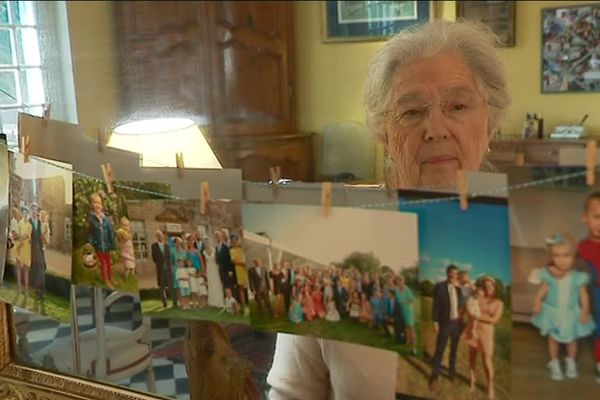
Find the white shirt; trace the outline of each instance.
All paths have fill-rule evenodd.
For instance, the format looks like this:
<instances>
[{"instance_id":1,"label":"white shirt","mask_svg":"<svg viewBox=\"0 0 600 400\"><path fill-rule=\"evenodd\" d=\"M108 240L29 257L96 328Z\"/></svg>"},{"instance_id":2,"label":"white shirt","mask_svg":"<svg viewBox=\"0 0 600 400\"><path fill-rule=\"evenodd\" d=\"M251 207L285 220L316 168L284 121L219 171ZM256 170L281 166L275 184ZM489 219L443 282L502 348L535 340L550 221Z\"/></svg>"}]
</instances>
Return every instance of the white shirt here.
<instances>
[{"instance_id":1,"label":"white shirt","mask_svg":"<svg viewBox=\"0 0 600 400\"><path fill-rule=\"evenodd\" d=\"M354 344L310 337L278 333L273 364L266 381L271 385L269 400L307 399L314 400L335 400L394 399L395 395L397 367L397 354L393 352Z\"/></svg>"},{"instance_id":2,"label":"white shirt","mask_svg":"<svg viewBox=\"0 0 600 400\"><path fill-rule=\"evenodd\" d=\"M450 303L450 320L454 320L459 318L458 307L458 300L456 291L456 287L452 284L450 283L449 282L447 286L448 288Z\"/></svg>"}]
</instances>

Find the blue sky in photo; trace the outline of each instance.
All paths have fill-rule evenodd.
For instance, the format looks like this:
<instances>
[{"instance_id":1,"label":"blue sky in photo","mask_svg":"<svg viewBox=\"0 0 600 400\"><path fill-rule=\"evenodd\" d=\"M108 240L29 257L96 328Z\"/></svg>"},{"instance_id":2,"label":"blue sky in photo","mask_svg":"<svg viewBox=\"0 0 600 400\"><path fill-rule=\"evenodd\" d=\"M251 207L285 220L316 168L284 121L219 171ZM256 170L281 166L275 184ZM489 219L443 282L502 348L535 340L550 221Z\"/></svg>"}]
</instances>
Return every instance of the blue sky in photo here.
<instances>
[{"instance_id":1,"label":"blue sky in photo","mask_svg":"<svg viewBox=\"0 0 600 400\"><path fill-rule=\"evenodd\" d=\"M470 279L474 280L481 275L490 275L501 280L506 286L511 280L511 266L508 209L507 204L487 204L470 202L467 210L461 210L457 201L447 201L436 203L428 203L416 205L401 205L401 211L418 213L418 222L420 261L419 279L437 282L445 279L445 267L451 263L456 264L459 268L468 270Z\"/></svg>"}]
</instances>

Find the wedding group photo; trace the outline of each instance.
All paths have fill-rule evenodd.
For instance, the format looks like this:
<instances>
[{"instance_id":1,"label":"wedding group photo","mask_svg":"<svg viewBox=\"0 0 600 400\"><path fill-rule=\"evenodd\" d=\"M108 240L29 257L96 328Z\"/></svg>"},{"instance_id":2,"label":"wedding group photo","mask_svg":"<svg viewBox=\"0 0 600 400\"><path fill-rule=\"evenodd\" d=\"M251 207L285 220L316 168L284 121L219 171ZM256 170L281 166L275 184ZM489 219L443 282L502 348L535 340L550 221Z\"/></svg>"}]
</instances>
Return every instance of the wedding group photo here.
<instances>
[{"instance_id":1,"label":"wedding group photo","mask_svg":"<svg viewBox=\"0 0 600 400\"><path fill-rule=\"evenodd\" d=\"M0 300L7 302L63 322L69 320L71 273L72 202L73 201L71 165L40 159L30 160L26 163L22 154L10 153L9 204L9 217L6 258L0 289Z\"/></svg>"},{"instance_id":2,"label":"wedding group photo","mask_svg":"<svg viewBox=\"0 0 600 400\"><path fill-rule=\"evenodd\" d=\"M311 225L313 219L321 218L318 207L302 206L269 206L269 217L263 213L267 211L262 205L244 205L245 234L244 249L247 258L251 297L250 305L252 326L259 330L294 333L352 342L409 354L418 354L420 338L416 324L420 314L420 304L416 263L418 259L415 216L401 213L350 209L337 209L324 221ZM374 233L353 231L348 226L364 226L367 231L372 227L377 229L379 237ZM314 230L310 233L300 229L300 223ZM376 222L380 225L368 225L367 221ZM339 239L334 242L327 238Z\"/></svg>"},{"instance_id":3,"label":"wedding group photo","mask_svg":"<svg viewBox=\"0 0 600 400\"><path fill-rule=\"evenodd\" d=\"M131 220L133 243L143 313L154 317L188 319L198 319L249 324L249 290L246 260L242 245L244 241L240 202L220 200L210 201L206 216L201 213L200 200L131 200L126 203Z\"/></svg>"}]
</instances>

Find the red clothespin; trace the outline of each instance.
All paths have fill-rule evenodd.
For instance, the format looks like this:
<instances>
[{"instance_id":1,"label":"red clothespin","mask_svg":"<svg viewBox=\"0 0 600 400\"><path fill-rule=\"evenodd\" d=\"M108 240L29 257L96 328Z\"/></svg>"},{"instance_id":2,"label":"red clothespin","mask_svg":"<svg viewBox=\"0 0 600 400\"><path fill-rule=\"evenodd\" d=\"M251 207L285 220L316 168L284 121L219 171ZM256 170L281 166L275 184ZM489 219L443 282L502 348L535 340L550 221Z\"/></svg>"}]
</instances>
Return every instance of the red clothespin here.
<instances>
[{"instance_id":1,"label":"red clothespin","mask_svg":"<svg viewBox=\"0 0 600 400\"><path fill-rule=\"evenodd\" d=\"M182 152L178 152L175 156L176 156L176 165L178 172L178 177L181 178L183 177L184 163L183 153Z\"/></svg>"},{"instance_id":2,"label":"red clothespin","mask_svg":"<svg viewBox=\"0 0 600 400\"><path fill-rule=\"evenodd\" d=\"M101 164L101 168L104 178L108 193L112 194L114 193L114 189L113 184L115 180L113 171L110 163L106 163L108 164Z\"/></svg>"},{"instance_id":3,"label":"red clothespin","mask_svg":"<svg viewBox=\"0 0 600 400\"><path fill-rule=\"evenodd\" d=\"M31 145L30 136L26 135L21 137L21 151L24 157L24 163L28 163L30 158Z\"/></svg>"},{"instance_id":4,"label":"red clothespin","mask_svg":"<svg viewBox=\"0 0 600 400\"><path fill-rule=\"evenodd\" d=\"M281 177L281 168L280 166L276 166L274 167L270 167L270 176L272 185L277 186L279 185L279 181Z\"/></svg>"},{"instance_id":5,"label":"red clothespin","mask_svg":"<svg viewBox=\"0 0 600 400\"><path fill-rule=\"evenodd\" d=\"M586 182L589 187L595 184L595 176L597 153L597 142L594 140L589 140L586 145Z\"/></svg>"},{"instance_id":6,"label":"red clothespin","mask_svg":"<svg viewBox=\"0 0 600 400\"><path fill-rule=\"evenodd\" d=\"M331 205L332 183L330 182L323 182L322 185L321 201L322 205L323 217L327 218L329 214Z\"/></svg>"},{"instance_id":7,"label":"red clothespin","mask_svg":"<svg viewBox=\"0 0 600 400\"><path fill-rule=\"evenodd\" d=\"M210 198L210 191L209 184L206 180L201 183L201 194L200 198L201 202L200 207L201 205L201 210L200 210L202 215L206 215L208 211L208 209Z\"/></svg>"},{"instance_id":8,"label":"red clothespin","mask_svg":"<svg viewBox=\"0 0 600 400\"><path fill-rule=\"evenodd\" d=\"M465 170L457 170L457 187L459 195L460 203L461 210L467 210L468 208L467 190L468 190Z\"/></svg>"}]
</instances>

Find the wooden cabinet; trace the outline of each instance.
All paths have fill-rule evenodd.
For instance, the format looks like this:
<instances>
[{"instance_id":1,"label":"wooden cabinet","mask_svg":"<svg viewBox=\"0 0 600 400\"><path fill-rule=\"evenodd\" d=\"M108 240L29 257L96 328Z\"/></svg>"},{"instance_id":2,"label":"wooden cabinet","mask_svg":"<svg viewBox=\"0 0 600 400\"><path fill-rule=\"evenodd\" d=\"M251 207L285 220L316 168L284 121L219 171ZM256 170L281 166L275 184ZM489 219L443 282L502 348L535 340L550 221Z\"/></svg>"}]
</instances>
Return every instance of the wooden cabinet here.
<instances>
[{"instance_id":1,"label":"wooden cabinet","mask_svg":"<svg viewBox=\"0 0 600 400\"><path fill-rule=\"evenodd\" d=\"M297 133L294 120L292 3L285 1L225 1L221 2L153 1L137 1L115 3L120 60L120 72L124 115L131 118L165 115L186 115L194 117L207 133L225 167L244 169L245 180L267 176L269 167L278 165L294 179L309 181L313 179L312 143L308 144L309 135ZM264 167L264 174L255 172Z\"/></svg>"},{"instance_id":2,"label":"wooden cabinet","mask_svg":"<svg viewBox=\"0 0 600 400\"><path fill-rule=\"evenodd\" d=\"M509 166L519 164L519 156L521 160L524 165L559 166L559 159L560 149L569 148L585 148L587 142L584 140L554 140L516 139L501 139L499 140L493 140L490 144L490 153L487 158L492 164L498 167Z\"/></svg>"},{"instance_id":3,"label":"wooden cabinet","mask_svg":"<svg viewBox=\"0 0 600 400\"><path fill-rule=\"evenodd\" d=\"M274 133L287 134L293 131L294 127L292 115L292 55L291 8L289 2L269 1L226 1L211 3L209 18L210 36L212 55L212 89L214 112L213 126L219 135L264 134Z\"/></svg>"}]
</instances>

